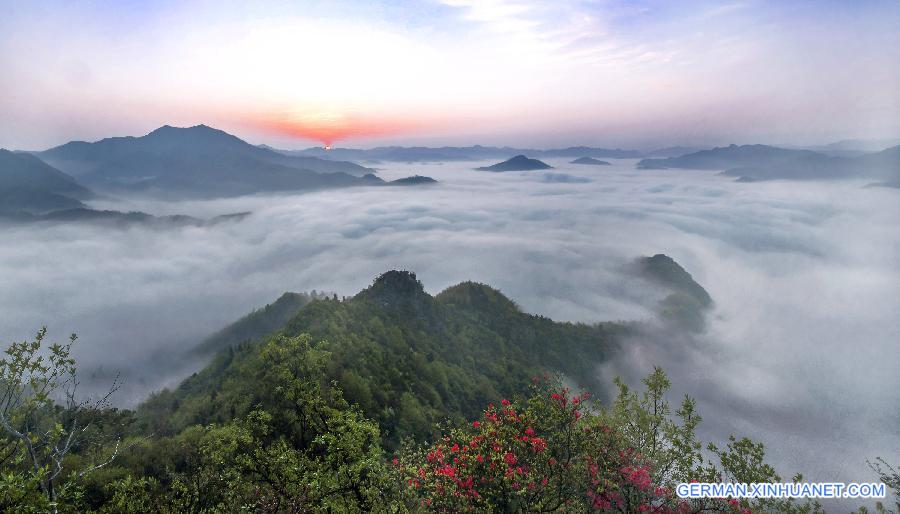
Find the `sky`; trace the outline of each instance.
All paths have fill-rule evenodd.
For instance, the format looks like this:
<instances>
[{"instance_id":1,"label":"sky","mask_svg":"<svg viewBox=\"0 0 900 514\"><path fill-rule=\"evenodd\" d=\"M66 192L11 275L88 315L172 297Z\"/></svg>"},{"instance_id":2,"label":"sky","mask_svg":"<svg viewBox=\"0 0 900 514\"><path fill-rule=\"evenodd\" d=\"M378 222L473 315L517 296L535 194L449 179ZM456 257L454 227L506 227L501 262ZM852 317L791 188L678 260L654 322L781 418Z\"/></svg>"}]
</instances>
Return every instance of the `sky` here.
<instances>
[{"instance_id":1,"label":"sky","mask_svg":"<svg viewBox=\"0 0 900 514\"><path fill-rule=\"evenodd\" d=\"M542 147L582 144L630 147L747 142L810 144L849 138L894 138L900 135L900 10L898 2L756 1L555 0L297 1L18 1L0 0L0 148L42 149L71 140L93 140L115 135L142 135L161 125L211 124L254 142L296 148L330 143L357 148L382 144L504 144Z\"/></svg>"}]
</instances>

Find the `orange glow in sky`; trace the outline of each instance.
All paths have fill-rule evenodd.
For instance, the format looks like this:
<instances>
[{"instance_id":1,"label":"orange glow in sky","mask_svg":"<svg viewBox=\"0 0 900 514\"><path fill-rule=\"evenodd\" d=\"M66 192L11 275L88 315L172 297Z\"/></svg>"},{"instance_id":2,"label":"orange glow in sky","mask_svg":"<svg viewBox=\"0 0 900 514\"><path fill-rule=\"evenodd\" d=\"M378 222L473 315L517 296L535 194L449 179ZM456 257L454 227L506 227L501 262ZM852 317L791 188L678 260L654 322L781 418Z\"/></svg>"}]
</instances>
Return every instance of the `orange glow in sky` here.
<instances>
[{"instance_id":1,"label":"orange glow in sky","mask_svg":"<svg viewBox=\"0 0 900 514\"><path fill-rule=\"evenodd\" d=\"M420 123L410 119L404 119L391 116L380 118L370 115L366 116L355 113L350 114L334 112L310 112L302 113L288 112L246 119L245 123L267 132L298 138L316 140L322 142L324 146L330 146L339 141L362 137L377 137L409 133L420 127Z\"/></svg>"}]
</instances>

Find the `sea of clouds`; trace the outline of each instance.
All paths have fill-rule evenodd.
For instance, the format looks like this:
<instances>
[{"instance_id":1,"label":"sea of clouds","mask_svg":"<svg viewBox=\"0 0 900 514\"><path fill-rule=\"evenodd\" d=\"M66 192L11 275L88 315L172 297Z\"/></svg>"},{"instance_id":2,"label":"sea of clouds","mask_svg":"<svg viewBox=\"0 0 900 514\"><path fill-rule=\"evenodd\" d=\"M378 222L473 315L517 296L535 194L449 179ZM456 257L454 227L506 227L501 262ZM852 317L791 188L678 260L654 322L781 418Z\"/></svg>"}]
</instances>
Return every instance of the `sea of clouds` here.
<instances>
[{"instance_id":1,"label":"sea of clouds","mask_svg":"<svg viewBox=\"0 0 900 514\"><path fill-rule=\"evenodd\" d=\"M900 242L900 191L855 183L770 182L738 183L709 171L636 170L632 160L614 161L610 167L569 165L566 160L548 160L557 168L548 172L488 173L472 169L489 163L383 164L379 174L387 180L419 173L441 181L428 187L375 187L197 202L166 203L150 200L99 200L94 207L207 217L238 211L253 211L246 220L207 227L113 229L96 225L5 226L0 251L0 341L23 340L46 323L54 340L78 332L77 354L89 386L121 372L126 380L117 401L131 406L152 390L175 383L203 363L176 366L166 359L253 309L269 303L285 291L321 290L351 296L388 269L413 269L431 294L466 279L496 286L527 311L560 320L585 321L650 319L659 293L624 271L636 256L664 253L674 258L708 290L715 302L706 333L694 336L660 331L632 340L624 355L597 372L625 377L634 384L657 363L672 376L674 402L685 392L698 398L704 437L721 442L731 433L752 436L766 442L770 457L786 478L802 470L807 480L873 480L864 460L881 455L895 461L900 452Z\"/></svg>"}]
</instances>

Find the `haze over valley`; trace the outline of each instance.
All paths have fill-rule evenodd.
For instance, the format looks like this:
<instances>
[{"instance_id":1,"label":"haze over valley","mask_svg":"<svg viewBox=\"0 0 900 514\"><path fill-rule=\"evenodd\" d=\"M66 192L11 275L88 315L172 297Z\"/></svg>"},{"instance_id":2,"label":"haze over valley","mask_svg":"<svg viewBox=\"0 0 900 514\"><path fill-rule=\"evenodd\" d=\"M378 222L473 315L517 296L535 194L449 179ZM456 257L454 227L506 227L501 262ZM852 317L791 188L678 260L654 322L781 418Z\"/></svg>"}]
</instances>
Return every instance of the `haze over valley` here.
<instances>
[{"instance_id":1,"label":"haze over valley","mask_svg":"<svg viewBox=\"0 0 900 514\"><path fill-rule=\"evenodd\" d=\"M263 1L0 2L0 368L0 512L307 513L553 512L604 514L900 512L900 229L900 4L893 2L534 0ZM791 498L741 495L743 483L790 489ZM827 493L822 484L862 484L858 492Z\"/></svg>"},{"instance_id":2,"label":"haze over valley","mask_svg":"<svg viewBox=\"0 0 900 514\"><path fill-rule=\"evenodd\" d=\"M640 321L648 326L629 336L613 359L596 361L598 383L620 374L634 381L661 362L678 390L697 396L710 435L754 433L766 444L779 467L815 474L819 480L848 480L867 471L864 460L851 461L815 451L822 444L837 445L857 455L872 455L900 441L884 406L900 400L889 384L899 362L893 347L900 330L894 302L900 275L895 265L900 243L894 224L900 209L895 188L868 188L869 177L742 183L716 169L647 169L642 160L606 158L610 166L583 166L562 157L541 157L554 169L497 173L477 171L494 160L411 163L385 162L377 166L378 184L311 191L285 191L219 198L171 199L154 194L95 195L83 201L94 210L211 219L224 213L249 213L227 223L118 226L85 222L4 225L10 241L0 254L4 282L0 336L12 340L45 323L53 334L77 332L82 341L74 353L83 367L83 386L100 388L118 373L126 380L114 402L129 407L201 368L210 355L186 351L246 313L273 302L285 291L354 295L387 269L414 270L430 294L470 279L499 289L526 312L571 322ZM714 299L698 326L672 325L660 320L660 306L668 292L631 269L636 258L660 253L673 257ZM385 189L380 183L421 174L438 181L432 185Z\"/></svg>"}]
</instances>

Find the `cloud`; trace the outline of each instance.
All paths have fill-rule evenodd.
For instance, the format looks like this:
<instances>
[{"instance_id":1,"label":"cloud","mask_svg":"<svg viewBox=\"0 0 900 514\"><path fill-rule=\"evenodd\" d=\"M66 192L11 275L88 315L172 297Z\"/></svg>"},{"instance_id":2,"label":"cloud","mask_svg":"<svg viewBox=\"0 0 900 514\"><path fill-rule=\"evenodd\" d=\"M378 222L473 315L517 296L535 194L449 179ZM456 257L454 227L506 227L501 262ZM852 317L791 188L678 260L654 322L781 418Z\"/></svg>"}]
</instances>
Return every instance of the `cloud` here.
<instances>
[{"instance_id":1,"label":"cloud","mask_svg":"<svg viewBox=\"0 0 900 514\"><path fill-rule=\"evenodd\" d=\"M0 22L0 67L11 80L0 97L0 147L38 149L77 139L96 139L113 134L141 134L164 124L213 124L258 142L295 147L320 139L345 137L354 144L383 144L416 138L429 144L448 142L545 146L581 144L623 146L674 144L708 145L733 141L806 144L817 140L883 136L900 130L898 53L897 6L889 3L747 3L626 1L448 0L444 2L371 4L354 0L335 2L228 2L212 6L209 2L145 3L126 13L103 2L15 6Z\"/></svg>"},{"instance_id":2,"label":"cloud","mask_svg":"<svg viewBox=\"0 0 900 514\"><path fill-rule=\"evenodd\" d=\"M430 188L368 188L184 203L162 203L148 200L104 201L99 207L146 210L155 214L183 213L205 218L228 212L254 211L244 222L164 231L135 228L114 231L83 225L5 228L5 244L0 247L0 310L0 340L23 339L45 322L57 340L74 331L81 336L77 353L83 367L125 371L128 382L119 401L133 403L153 388L172 383L192 369L158 368L167 353L176 352L286 291L324 290L352 296L385 269L413 269L431 293L467 279L498 287L526 310L560 320L583 321L650 319L659 294L623 272L633 257L663 252L673 257L709 291L716 303L706 334L695 337L652 329L634 339L624 357L601 370L609 376L620 373L633 382L657 363L671 374L675 392L688 391L699 399L705 435L722 440L730 433L760 436L782 473L805 472L808 480L871 480L864 459L889 454L900 442L897 421L900 324L895 293L900 287L897 191L885 188L864 188L852 183L737 183L713 173L635 170L631 161L616 161L601 173L552 159L548 160L566 180L544 182L539 173L477 173L471 169L483 163L389 164L380 173L386 180L421 173L441 181Z\"/></svg>"}]
</instances>

